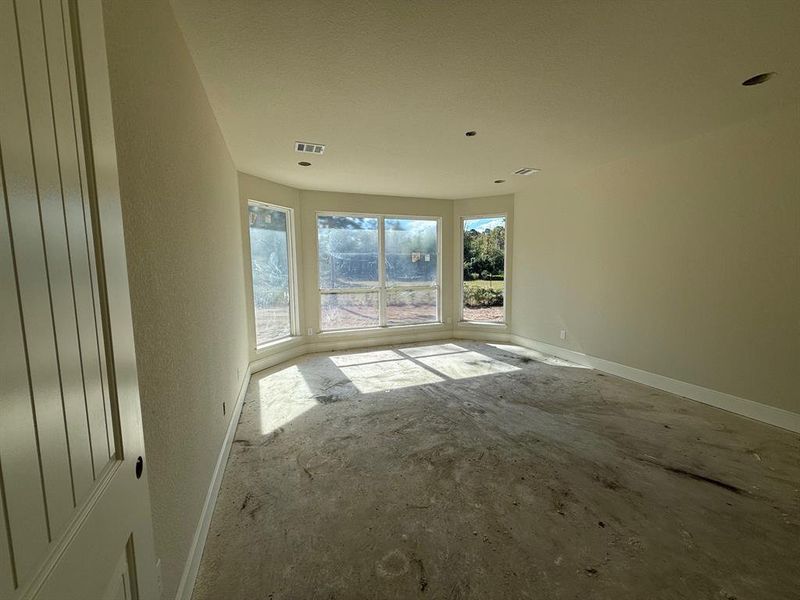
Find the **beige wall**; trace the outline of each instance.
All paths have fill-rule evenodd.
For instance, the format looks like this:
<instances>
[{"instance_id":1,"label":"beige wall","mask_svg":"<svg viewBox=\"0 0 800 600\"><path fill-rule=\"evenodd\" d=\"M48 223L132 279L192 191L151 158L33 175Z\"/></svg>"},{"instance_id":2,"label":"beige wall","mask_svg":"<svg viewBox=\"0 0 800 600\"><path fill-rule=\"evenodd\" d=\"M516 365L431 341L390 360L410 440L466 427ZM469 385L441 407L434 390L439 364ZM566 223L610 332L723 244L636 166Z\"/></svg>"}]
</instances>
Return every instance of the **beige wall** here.
<instances>
[{"instance_id":1,"label":"beige wall","mask_svg":"<svg viewBox=\"0 0 800 600\"><path fill-rule=\"evenodd\" d=\"M166 1L106 0L105 16L134 327L157 554L162 560L163 598L174 598L194 534L238 390L237 369L242 377L248 360L240 214L237 201L237 175L194 66ZM223 416L222 402L227 402L228 414Z\"/></svg>"},{"instance_id":2,"label":"beige wall","mask_svg":"<svg viewBox=\"0 0 800 600\"><path fill-rule=\"evenodd\" d=\"M800 392L797 375L800 365L800 110L793 106L766 116L607 165L589 173L549 176L542 172L531 189L515 198L514 333L777 407L800 412ZM567 341L559 340L560 329L567 329Z\"/></svg>"}]
</instances>

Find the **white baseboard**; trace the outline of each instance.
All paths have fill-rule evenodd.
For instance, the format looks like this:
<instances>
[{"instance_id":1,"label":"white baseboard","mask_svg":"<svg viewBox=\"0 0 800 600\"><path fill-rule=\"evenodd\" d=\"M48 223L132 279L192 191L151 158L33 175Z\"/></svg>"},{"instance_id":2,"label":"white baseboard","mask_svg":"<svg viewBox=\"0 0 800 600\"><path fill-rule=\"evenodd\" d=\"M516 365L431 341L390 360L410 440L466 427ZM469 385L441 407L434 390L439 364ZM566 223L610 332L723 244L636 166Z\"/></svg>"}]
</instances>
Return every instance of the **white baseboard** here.
<instances>
[{"instance_id":1,"label":"white baseboard","mask_svg":"<svg viewBox=\"0 0 800 600\"><path fill-rule=\"evenodd\" d=\"M251 375L257 372L310 353L456 338L483 341L512 343L668 392L762 422L795 432L800 433L800 414L795 413L696 385L610 361L504 331L467 327L387 337L377 337L366 340L358 337L333 339L297 344L252 361L247 368L213 474L210 486L175 600L190 600L193 590L211 520Z\"/></svg>"},{"instance_id":2,"label":"white baseboard","mask_svg":"<svg viewBox=\"0 0 800 600\"><path fill-rule=\"evenodd\" d=\"M386 335L364 338L353 336L332 335L328 338L321 336L316 336L316 340L294 345L285 349L267 354L256 359L249 365L251 374L267 369L286 361L308 354L323 352L338 351L410 343L452 339L454 335L452 329L439 329L430 331L420 331L390 336Z\"/></svg>"},{"instance_id":3,"label":"white baseboard","mask_svg":"<svg viewBox=\"0 0 800 600\"><path fill-rule=\"evenodd\" d=\"M234 404L225 437L223 441L213 473L210 485L195 533L184 570L177 591L176 600L191 600L203 552L218 494L224 475L225 470L249 384L251 373L251 366L248 366L243 377L238 395Z\"/></svg>"},{"instance_id":4,"label":"white baseboard","mask_svg":"<svg viewBox=\"0 0 800 600\"><path fill-rule=\"evenodd\" d=\"M502 328L483 328L472 326L463 326L455 328L452 337L456 339L462 339L485 342L510 342L511 335L508 331Z\"/></svg>"},{"instance_id":5,"label":"white baseboard","mask_svg":"<svg viewBox=\"0 0 800 600\"><path fill-rule=\"evenodd\" d=\"M746 417L800 434L800 414L700 386L585 354L521 336L513 334L508 337L512 343L548 354L665 391Z\"/></svg>"},{"instance_id":6,"label":"white baseboard","mask_svg":"<svg viewBox=\"0 0 800 600\"><path fill-rule=\"evenodd\" d=\"M440 329L431 331L420 331L363 339L357 337L326 340L323 336L318 336L317 341L307 344L306 349L308 353L336 351L411 343L433 341L445 339L452 339L453 335L452 329Z\"/></svg>"},{"instance_id":7,"label":"white baseboard","mask_svg":"<svg viewBox=\"0 0 800 600\"><path fill-rule=\"evenodd\" d=\"M308 353L307 348L308 344L302 343L284 349L266 354L252 361L249 366L249 373L252 374L266 369L276 365L299 357Z\"/></svg>"}]
</instances>

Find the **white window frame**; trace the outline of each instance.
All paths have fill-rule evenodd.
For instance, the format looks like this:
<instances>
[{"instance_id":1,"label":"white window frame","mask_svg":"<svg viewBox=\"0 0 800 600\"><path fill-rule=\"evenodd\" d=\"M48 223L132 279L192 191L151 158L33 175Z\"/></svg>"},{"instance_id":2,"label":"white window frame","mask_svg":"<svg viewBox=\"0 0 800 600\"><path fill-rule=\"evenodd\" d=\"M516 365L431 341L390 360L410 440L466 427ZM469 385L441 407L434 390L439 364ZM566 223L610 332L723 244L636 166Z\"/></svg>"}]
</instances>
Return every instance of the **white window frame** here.
<instances>
[{"instance_id":1,"label":"white window frame","mask_svg":"<svg viewBox=\"0 0 800 600\"><path fill-rule=\"evenodd\" d=\"M299 335L298 283L296 265L296 245L295 216L293 208L288 207L248 198L247 215L248 249L250 255L248 259L248 271L250 279L250 303L253 322L252 328L254 336L255 348L257 352L269 346L292 337ZM252 242L250 235L249 206L255 204L270 210L282 212L286 215L287 239L287 261L289 280L289 335L274 338L259 344L257 328L257 319L255 301L255 289L253 277L252 258Z\"/></svg>"},{"instance_id":2,"label":"white window frame","mask_svg":"<svg viewBox=\"0 0 800 600\"><path fill-rule=\"evenodd\" d=\"M508 288L507 284L508 278L508 263L509 219L507 213L489 213L491 214L465 215L460 217L459 250L459 267L458 271L459 289L458 295L459 299L459 306L458 310L459 324L474 325L503 326L507 325ZM504 262L503 301L503 321L491 321L469 320L464 320L464 282L463 276L464 270L464 230L465 221L481 219L487 218L504 218L506 231L504 238L504 246L503 250Z\"/></svg>"},{"instance_id":3,"label":"white window frame","mask_svg":"<svg viewBox=\"0 0 800 600\"><path fill-rule=\"evenodd\" d=\"M442 295L441 291L442 269L442 218L433 216L381 214L369 213L317 211L315 215L315 249L316 279L318 307L318 322L319 330L324 333L335 333L358 330L372 330L401 327L412 327L442 324ZM378 286L371 288L319 288L319 232L318 227L319 217L350 217L373 218L378 220ZM400 219L434 221L436 225L437 247L437 269L436 280L433 285L419 285L399 284L387 285L385 278L385 230L384 223L386 219ZM328 294L343 294L346 293L378 293L379 323L376 327L356 327L336 329L323 329L322 308L322 296ZM394 324L388 324L386 317L386 303L388 293L394 291L413 291L415 290L434 290L436 294L436 320L427 322Z\"/></svg>"}]
</instances>

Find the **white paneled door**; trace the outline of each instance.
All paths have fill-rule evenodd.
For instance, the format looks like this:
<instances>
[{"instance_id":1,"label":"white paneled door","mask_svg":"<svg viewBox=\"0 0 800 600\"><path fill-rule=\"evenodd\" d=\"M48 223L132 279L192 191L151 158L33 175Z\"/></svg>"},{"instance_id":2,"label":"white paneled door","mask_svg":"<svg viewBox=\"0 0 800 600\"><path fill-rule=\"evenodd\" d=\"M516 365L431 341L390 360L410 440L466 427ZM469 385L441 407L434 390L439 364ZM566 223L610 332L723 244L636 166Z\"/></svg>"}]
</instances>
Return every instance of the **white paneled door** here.
<instances>
[{"instance_id":1,"label":"white paneled door","mask_svg":"<svg viewBox=\"0 0 800 600\"><path fill-rule=\"evenodd\" d=\"M158 596L135 361L102 15L101 0L0 0L0 317L0 600L55 600L152 599Z\"/></svg>"}]
</instances>

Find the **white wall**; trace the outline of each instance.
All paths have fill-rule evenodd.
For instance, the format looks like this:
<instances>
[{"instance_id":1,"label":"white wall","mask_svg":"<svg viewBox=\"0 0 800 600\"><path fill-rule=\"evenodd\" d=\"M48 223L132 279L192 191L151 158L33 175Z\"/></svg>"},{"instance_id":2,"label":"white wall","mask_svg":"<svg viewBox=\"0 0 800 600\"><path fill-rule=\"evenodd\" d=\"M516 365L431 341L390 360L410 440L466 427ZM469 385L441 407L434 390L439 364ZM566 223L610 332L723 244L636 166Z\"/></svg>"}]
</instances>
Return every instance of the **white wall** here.
<instances>
[{"instance_id":1,"label":"white wall","mask_svg":"<svg viewBox=\"0 0 800 600\"><path fill-rule=\"evenodd\" d=\"M167 2L155 0L108 0L104 3L119 169L138 368L157 554L162 560L163 598L174 598L238 391L237 369L243 377L248 360L240 210L238 206L237 174L193 64ZM228 413L223 416L222 403L227 401Z\"/></svg>"},{"instance_id":2,"label":"white wall","mask_svg":"<svg viewBox=\"0 0 800 600\"><path fill-rule=\"evenodd\" d=\"M800 365L800 110L794 105L765 116L664 147L584 173L536 176L535 185L515 198L514 308L514 333L787 410L800 412L800 392L797 375ZM559 339L560 329L568 330L566 342Z\"/></svg>"}]
</instances>

